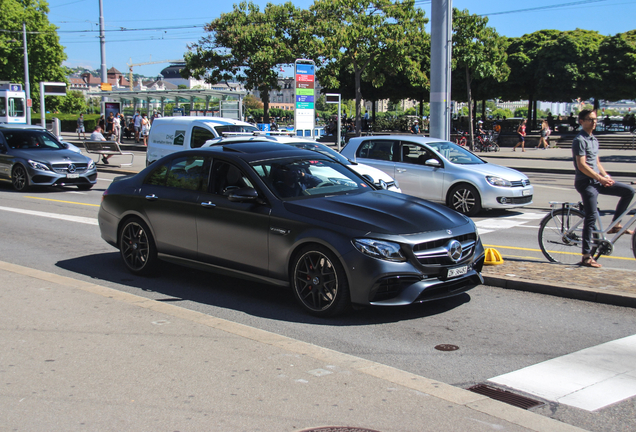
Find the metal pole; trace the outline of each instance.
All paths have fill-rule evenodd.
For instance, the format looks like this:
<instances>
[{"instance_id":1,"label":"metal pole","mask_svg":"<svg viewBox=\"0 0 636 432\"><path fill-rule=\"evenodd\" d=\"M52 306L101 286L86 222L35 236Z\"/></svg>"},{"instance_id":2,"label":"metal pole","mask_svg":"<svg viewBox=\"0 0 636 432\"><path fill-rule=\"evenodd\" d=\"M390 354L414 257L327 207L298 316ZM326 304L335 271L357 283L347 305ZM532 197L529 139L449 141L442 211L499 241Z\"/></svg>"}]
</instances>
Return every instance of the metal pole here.
<instances>
[{"instance_id":1,"label":"metal pole","mask_svg":"<svg viewBox=\"0 0 636 432\"><path fill-rule=\"evenodd\" d=\"M337 132L337 147L339 153L341 150L341 98L339 94L338 109Z\"/></svg>"},{"instance_id":2,"label":"metal pole","mask_svg":"<svg viewBox=\"0 0 636 432\"><path fill-rule=\"evenodd\" d=\"M432 0L431 19L431 73L430 114L430 136L446 140L450 140L450 110L451 78L450 71L452 40L452 0Z\"/></svg>"},{"instance_id":3,"label":"metal pole","mask_svg":"<svg viewBox=\"0 0 636 432\"><path fill-rule=\"evenodd\" d=\"M44 82L40 82L40 103L41 121L41 125L42 127L46 128L46 114L45 105L44 86Z\"/></svg>"},{"instance_id":4,"label":"metal pole","mask_svg":"<svg viewBox=\"0 0 636 432\"><path fill-rule=\"evenodd\" d=\"M28 53L27 46L26 29L26 25L23 21L23 38L24 60L25 87L26 99L27 97L26 118L26 123L31 126L31 108L28 104L28 102L31 98L30 93L30 80L29 76Z\"/></svg>"},{"instance_id":5,"label":"metal pole","mask_svg":"<svg viewBox=\"0 0 636 432\"><path fill-rule=\"evenodd\" d=\"M101 67L101 83L107 83L106 53L105 48L105 31L104 27L103 4L103 0L99 0L99 9L100 41ZM105 100L106 102L106 97L102 96L102 102L101 107L103 113Z\"/></svg>"}]
</instances>

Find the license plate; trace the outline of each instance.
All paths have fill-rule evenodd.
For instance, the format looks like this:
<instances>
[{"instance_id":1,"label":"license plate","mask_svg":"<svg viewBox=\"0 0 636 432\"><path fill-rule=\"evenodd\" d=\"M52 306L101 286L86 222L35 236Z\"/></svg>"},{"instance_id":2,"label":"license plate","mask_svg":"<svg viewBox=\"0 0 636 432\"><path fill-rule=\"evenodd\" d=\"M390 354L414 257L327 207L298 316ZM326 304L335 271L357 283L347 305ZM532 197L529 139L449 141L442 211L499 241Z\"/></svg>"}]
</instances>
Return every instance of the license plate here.
<instances>
[{"instance_id":1,"label":"license plate","mask_svg":"<svg viewBox=\"0 0 636 432\"><path fill-rule=\"evenodd\" d=\"M522 193L523 196L527 196L531 195L531 191L529 190L523 190Z\"/></svg>"},{"instance_id":2,"label":"license plate","mask_svg":"<svg viewBox=\"0 0 636 432\"><path fill-rule=\"evenodd\" d=\"M68 173L66 177L69 178L79 178L79 174L75 173Z\"/></svg>"},{"instance_id":3,"label":"license plate","mask_svg":"<svg viewBox=\"0 0 636 432\"><path fill-rule=\"evenodd\" d=\"M463 275L467 273L468 267L467 265L459 267L453 268L451 268L447 270L447 278L451 278Z\"/></svg>"}]
</instances>

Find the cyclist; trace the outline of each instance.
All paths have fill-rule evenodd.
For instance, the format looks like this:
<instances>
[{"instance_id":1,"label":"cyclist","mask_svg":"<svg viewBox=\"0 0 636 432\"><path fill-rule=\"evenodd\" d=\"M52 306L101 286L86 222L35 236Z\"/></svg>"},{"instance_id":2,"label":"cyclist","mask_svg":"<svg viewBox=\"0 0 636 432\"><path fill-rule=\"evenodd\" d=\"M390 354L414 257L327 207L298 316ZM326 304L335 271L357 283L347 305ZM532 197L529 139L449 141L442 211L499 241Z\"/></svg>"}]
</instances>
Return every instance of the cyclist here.
<instances>
[{"instance_id":1,"label":"cyclist","mask_svg":"<svg viewBox=\"0 0 636 432\"><path fill-rule=\"evenodd\" d=\"M627 210L635 192L631 186L613 181L602 166L598 156L599 143L593 132L597 123L597 115L595 111L584 109L578 114L578 121L582 129L575 137L572 144L572 150L575 169L575 188L580 193L583 203L585 216L582 237L582 258L581 265L596 268L602 267L591 255L592 235L597 215L597 200L598 194L619 196L620 198L615 211L614 220ZM607 233L618 233L622 228L620 222ZM625 230L626 234L633 234L632 230Z\"/></svg>"}]
</instances>

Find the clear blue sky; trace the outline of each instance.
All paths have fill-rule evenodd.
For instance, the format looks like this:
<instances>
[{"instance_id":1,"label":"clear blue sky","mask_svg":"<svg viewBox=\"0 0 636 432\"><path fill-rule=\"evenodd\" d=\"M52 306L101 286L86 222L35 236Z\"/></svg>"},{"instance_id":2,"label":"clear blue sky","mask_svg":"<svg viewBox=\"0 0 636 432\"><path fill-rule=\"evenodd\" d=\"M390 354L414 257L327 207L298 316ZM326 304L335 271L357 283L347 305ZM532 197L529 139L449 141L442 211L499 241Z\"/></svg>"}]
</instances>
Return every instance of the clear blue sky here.
<instances>
[{"instance_id":1,"label":"clear blue sky","mask_svg":"<svg viewBox=\"0 0 636 432\"><path fill-rule=\"evenodd\" d=\"M231 10L236 1L204 0L161 0L145 1L103 0L104 18L106 33L106 68L114 67L124 73L128 71L127 62L139 63L183 58L188 43L195 42L204 34L203 25ZM597 31L603 35L610 35L636 29L636 0L537 0L530 2L491 0L455 0L452 6L462 9L468 9L470 13L488 16L490 25L501 35L517 37L543 29L571 30L578 28ZM99 70L101 64L99 37L99 0L50 0L49 21L58 27L59 36L68 58L64 64L71 67L80 66ZM134 72L148 76L156 76L168 64L154 64L135 67ZM431 0L416 0L415 5L426 11L426 16L430 18ZM297 7L308 8L314 0L292 0ZM262 8L269 2L265 0L252 0ZM273 3L284 3L277 0L269 0Z\"/></svg>"}]
</instances>

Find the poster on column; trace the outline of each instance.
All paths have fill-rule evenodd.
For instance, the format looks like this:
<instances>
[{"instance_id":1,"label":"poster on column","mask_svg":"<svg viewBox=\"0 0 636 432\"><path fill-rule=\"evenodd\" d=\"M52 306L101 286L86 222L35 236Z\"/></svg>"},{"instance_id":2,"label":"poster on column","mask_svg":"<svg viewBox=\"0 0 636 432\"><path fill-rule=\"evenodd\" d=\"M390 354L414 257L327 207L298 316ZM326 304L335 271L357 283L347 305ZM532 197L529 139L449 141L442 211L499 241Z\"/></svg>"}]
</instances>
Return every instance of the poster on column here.
<instances>
[{"instance_id":1,"label":"poster on column","mask_svg":"<svg viewBox=\"0 0 636 432\"><path fill-rule=\"evenodd\" d=\"M121 103L119 102L106 102L104 103L105 111L105 118L109 117L110 113L113 113L113 115L116 115L121 112Z\"/></svg>"},{"instance_id":2,"label":"poster on column","mask_svg":"<svg viewBox=\"0 0 636 432\"><path fill-rule=\"evenodd\" d=\"M297 59L295 63L295 127L296 135L313 138L315 127L315 65L312 60L302 59Z\"/></svg>"}]
</instances>

